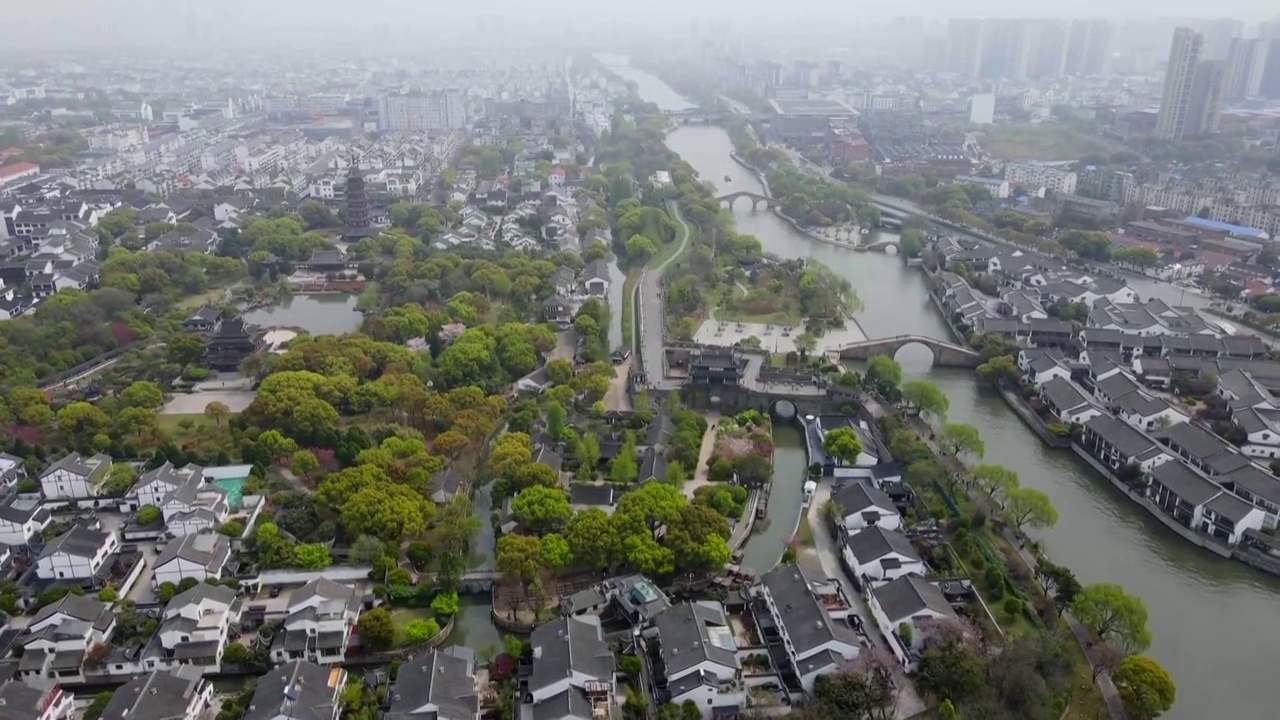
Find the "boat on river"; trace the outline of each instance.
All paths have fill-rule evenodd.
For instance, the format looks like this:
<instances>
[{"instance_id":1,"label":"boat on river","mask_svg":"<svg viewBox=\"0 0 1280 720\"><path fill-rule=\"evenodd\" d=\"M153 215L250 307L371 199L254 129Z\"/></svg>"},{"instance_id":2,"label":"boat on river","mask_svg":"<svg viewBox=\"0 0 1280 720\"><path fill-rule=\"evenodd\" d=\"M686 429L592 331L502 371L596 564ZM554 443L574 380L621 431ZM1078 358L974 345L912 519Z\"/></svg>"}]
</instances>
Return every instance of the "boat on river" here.
<instances>
[{"instance_id":1,"label":"boat on river","mask_svg":"<svg viewBox=\"0 0 1280 720\"><path fill-rule=\"evenodd\" d=\"M727 182L732 182L731 176L727 174L725 175L724 176L724 181Z\"/></svg>"}]
</instances>

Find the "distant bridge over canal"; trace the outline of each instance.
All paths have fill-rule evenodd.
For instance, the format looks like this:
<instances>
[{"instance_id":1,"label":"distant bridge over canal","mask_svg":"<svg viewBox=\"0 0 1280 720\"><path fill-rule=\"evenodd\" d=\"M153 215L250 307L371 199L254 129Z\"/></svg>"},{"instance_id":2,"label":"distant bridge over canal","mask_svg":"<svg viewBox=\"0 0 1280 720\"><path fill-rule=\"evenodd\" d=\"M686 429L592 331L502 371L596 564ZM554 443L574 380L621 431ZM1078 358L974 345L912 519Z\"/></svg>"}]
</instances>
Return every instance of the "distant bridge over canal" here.
<instances>
[{"instance_id":1,"label":"distant bridge over canal","mask_svg":"<svg viewBox=\"0 0 1280 720\"><path fill-rule=\"evenodd\" d=\"M975 350L925 336L915 335L900 335L892 337L856 342L831 351L842 359L866 361L877 355L883 355L893 358L900 349L909 345L922 345L932 352L934 366L974 368L983 362L983 356Z\"/></svg>"},{"instance_id":2,"label":"distant bridge over canal","mask_svg":"<svg viewBox=\"0 0 1280 720\"><path fill-rule=\"evenodd\" d=\"M752 209L756 210L762 203L767 209L780 205L778 200L769 196L748 191L737 191L717 197L718 202L724 204L731 210L735 203L742 198L749 198L752 202Z\"/></svg>"}]
</instances>

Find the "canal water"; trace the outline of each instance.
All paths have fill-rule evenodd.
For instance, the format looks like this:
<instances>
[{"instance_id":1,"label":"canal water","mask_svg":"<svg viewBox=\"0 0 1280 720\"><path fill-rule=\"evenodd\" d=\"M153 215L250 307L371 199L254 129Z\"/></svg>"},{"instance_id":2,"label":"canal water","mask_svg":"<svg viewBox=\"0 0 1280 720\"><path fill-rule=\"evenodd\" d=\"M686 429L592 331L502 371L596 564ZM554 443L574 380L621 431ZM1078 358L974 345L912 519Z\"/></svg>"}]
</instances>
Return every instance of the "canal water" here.
<instances>
[{"instance_id":1,"label":"canal water","mask_svg":"<svg viewBox=\"0 0 1280 720\"><path fill-rule=\"evenodd\" d=\"M950 419L978 426L987 445L986 459L1018 472L1023 484L1048 492L1060 513L1059 525L1041 534L1050 558L1073 569L1083 583L1115 582L1146 600L1154 641L1149 653L1170 670L1180 690L1177 705L1166 717L1176 720L1198 720L1211 717L1254 718L1275 717L1274 662L1280 655L1276 625L1280 618L1280 580L1190 546L1155 522L1066 453L1048 450L998 398L979 386L970 372L932 369L928 350L907 346L897 356L908 375L929 377L950 398ZM765 250L784 257L817 259L850 280L864 305L856 320L870 338L912 333L950 340L945 326L931 305L921 271L906 268L899 258L873 253L861 253L812 240L767 211L752 211L743 204L734 210L739 231L757 236ZM719 181L728 174L735 190L761 191L754 175L730 159L731 140L721 128L689 125L670 134L667 143L703 177ZM777 530L776 526L794 527L795 515L783 520L778 515L793 509L770 503L771 527L748 545L749 566L764 570L790 533ZM658 78L628 67L618 73L637 84L641 97L666 109L689 105ZM775 476L781 501L800 480L783 451ZM1182 294L1179 288L1152 282L1136 282L1140 293L1177 302ZM803 467L803 451L797 441L798 464ZM1193 294L1186 293L1185 304L1193 304Z\"/></svg>"},{"instance_id":2,"label":"canal water","mask_svg":"<svg viewBox=\"0 0 1280 720\"><path fill-rule=\"evenodd\" d=\"M343 294L297 294L287 296L275 304L246 312L243 317L246 322L264 327L298 327L312 334L342 334L355 331L361 326L363 316L356 308L358 296Z\"/></svg>"},{"instance_id":3,"label":"canal water","mask_svg":"<svg viewBox=\"0 0 1280 720\"><path fill-rule=\"evenodd\" d=\"M803 485L807 464L806 453L800 431L795 424L775 422L773 427L774 445L774 472L768 511L768 524L758 527L749 538L743 552L743 566L760 575L777 565L785 548L786 543L795 533L803 500Z\"/></svg>"}]
</instances>

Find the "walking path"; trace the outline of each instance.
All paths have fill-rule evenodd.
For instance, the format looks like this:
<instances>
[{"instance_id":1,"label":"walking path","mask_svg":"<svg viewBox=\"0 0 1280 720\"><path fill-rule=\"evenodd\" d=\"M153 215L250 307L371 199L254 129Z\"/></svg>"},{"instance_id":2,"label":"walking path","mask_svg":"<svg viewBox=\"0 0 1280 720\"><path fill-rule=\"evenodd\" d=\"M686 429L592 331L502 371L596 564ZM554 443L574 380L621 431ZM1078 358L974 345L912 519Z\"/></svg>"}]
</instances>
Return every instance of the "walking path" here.
<instances>
[{"instance_id":1,"label":"walking path","mask_svg":"<svg viewBox=\"0 0 1280 720\"><path fill-rule=\"evenodd\" d=\"M943 453L932 438L933 430L924 422L918 418L907 418L906 421L920 434L921 438L938 456L953 474L966 474L968 469L963 463ZM1105 672L1097 673L1096 680L1108 709L1110 716L1115 720L1125 720L1127 715L1117 690L1109 674ZM1076 639L1092 670L1096 672L1097 660L1091 650L1093 644L1087 630L1067 610L1062 616ZM1038 562L1034 555L1026 549L1024 539L1018 536L1006 526L1002 531L1003 536L1017 552L1033 577L1039 577L1036 573ZM992 511L984 498L966 487L966 493L990 515Z\"/></svg>"},{"instance_id":2,"label":"walking path","mask_svg":"<svg viewBox=\"0 0 1280 720\"><path fill-rule=\"evenodd\" d=\"M662 276L665 269L688 249L692 230L683 217L678 204L672 201L668 206L668 211L680 228L675 241L677 247L654 266L646 268L632 293L638 293L638 297L633 302L639 316L633 319L633 332L640 332L640 347L642 366L650 386L660 386L665 372L664 361L665 344L663 335L664 321L662 290Z\"/></svg>"},{"instance_id":3,"label":"walking path","mask_svg":"<svg viewBox=\"0 0 1280 720\"><path fill-rule=\"evenodd\" d=\"M692 499L697 488L709 484L708 473L709 475L708 461L713 453L718 432L719 410L712 409L705 416L709 427L704 434L701 443L698 461L692 479L684 484L683 490L688 498Z\"/></svg>"},{"instance_id":4,"label":"walking path","mask_svg":"<svg viewBox=\"0 0 1280 720\"><path fill-rule=\"evenodd\" d=\"M863 596L856 591L844 570L830 533L822 516L822 509L830 498L832 490L831 481L825 478L819 482L814 496L807 509L809 523L814 541L814 548L804 548L802 554L815 554L827 576L837 581L852 604L855 612L861 618L864 631L870 641L892 655L888 642L877 624ZM913 683L902 675L896 681L897 696L895 719L911 718L928 708L915 689Z\"/></svg>"}]
</instances>

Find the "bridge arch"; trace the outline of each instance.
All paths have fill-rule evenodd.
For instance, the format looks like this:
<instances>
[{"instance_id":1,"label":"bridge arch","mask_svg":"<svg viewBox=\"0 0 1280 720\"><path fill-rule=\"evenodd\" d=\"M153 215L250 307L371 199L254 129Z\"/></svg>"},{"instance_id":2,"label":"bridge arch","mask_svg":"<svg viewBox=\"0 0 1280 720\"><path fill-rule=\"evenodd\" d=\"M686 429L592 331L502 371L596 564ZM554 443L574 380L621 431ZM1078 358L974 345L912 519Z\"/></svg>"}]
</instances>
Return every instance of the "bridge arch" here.
<instances>
[{"instance_id":1,"label":"bridge arch","mask_svg":"<svg viewBox=\"0 0 1280 720\"><path fill-rule=\"evenodd\" d=\"M914 335L902 335L893 337L862 341L849 344L838 351L839 357L849 360L868 360L875 355L884 355L895 358L903 347L920 345L928 349L933 365L953 367L977 367L982 361L981 354L969 348L933 338Z\"/></svg>"},{"instance_id":2,"label":"bridge arch","mask_svg":"<svg viewBox=\"0 0 1280 720\"><path fill-rule=\"evenodd\" d=\"M796 419L799 415L799 411L795 403L790 400L784 398L774 401L769 408L769 415L776 421L790 422Z\"/></svg>"},{"instance_id":3,"label":"bridge arch","mask_svg":"<svg viewBox=\"0 0 1280 720\"><path fill-rule=\"evenodd\" d=\"M760 205L764 205L765 209L769 209L776 204L776 200L767 196L755 193L744 191L740 191L721 196L717 198L720 203L732 210L738 201L744 198L751 200L753 211L758 210Z\"/></svg>"}]
</instances>

